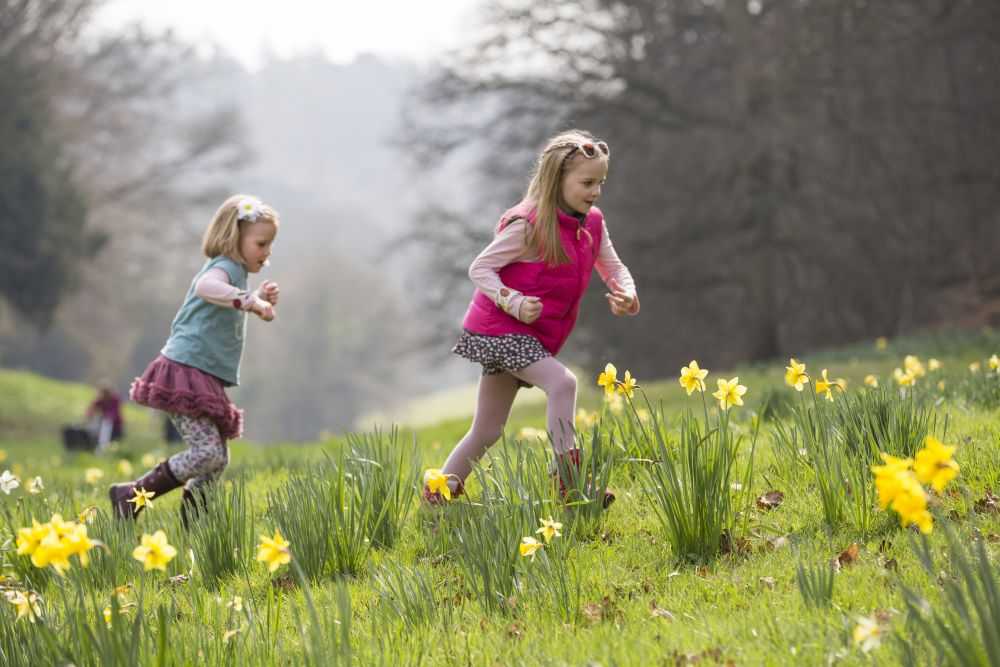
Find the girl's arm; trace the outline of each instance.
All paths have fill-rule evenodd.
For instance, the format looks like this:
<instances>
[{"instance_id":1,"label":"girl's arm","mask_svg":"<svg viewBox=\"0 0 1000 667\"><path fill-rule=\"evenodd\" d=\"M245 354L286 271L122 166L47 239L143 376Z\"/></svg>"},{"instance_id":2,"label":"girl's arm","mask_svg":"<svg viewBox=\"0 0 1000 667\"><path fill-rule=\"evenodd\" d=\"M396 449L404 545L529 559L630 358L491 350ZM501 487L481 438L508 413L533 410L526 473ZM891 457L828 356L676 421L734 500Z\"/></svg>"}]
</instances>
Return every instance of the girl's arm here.
<instances>
[{"instance_id":1,"label":"girl's arm","mask_svg":"<svg viewBox=\"0 0 1000 667\"><path fill-rule=\"evenodd\" d=\"M602 240L595 266L600 276L612 292L609 298L619 300L625 298L632 299L625 312L630 315L636 314L639 309L639 301L637 297L635 283L628 269L620 260L612 244L607 227L606 222L602 222Z\"/></svg>"},{"instance_id":2,"label":"girl's arm","mask_svg":"<svg viewBox=\"0 0 1000 667\"><path fill-rule=\"evenodd\" d=\"M515 220L506 226L482 252L478 255L469 268L468 274L476 288L509 314L519 318L521 305L525 295L504 285L499 276L499 270L510 263L529 260L527 244L527 220Z\"/></svg>"},{"instance_id":3,"label":"girl's arm","mask_svg":"<svg viewBox=\"0 0 1000 667\"><path fill-rule=\"evenodd\" d=\"M266 320L273 319L273 306L257 294L241 290L230 283L228 274L223 268L215 267L205 272L196 284L195 291L198 296L209 303L223 307L235 308L256 313Z\"/></svg>"}]
</instances>

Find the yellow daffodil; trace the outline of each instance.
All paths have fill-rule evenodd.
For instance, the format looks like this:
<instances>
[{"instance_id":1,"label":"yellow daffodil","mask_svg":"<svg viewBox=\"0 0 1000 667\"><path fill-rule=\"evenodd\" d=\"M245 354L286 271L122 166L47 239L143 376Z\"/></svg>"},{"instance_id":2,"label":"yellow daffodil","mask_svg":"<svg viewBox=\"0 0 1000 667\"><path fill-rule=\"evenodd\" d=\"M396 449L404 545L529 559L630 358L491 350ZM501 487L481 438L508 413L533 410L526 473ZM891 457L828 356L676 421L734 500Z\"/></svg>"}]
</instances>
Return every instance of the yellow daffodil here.
<instances>
[{"instance_id":1,"label":"yellow daffodil","mask_svg":"<svg viewBox=\"0 0 1000 667\"><path fill-rule=\"evenodd\" d=\"M25 593L20 590L8 597L8 601L17 608L17 620L27 618L33 625L36 620L41 618L41 612L40 599L36 593L32 592Z\"/></svg>"},{"instance_id":2,"label":"yellow daffodil","mask_svg":"<svg viewBox=\"0 0 1000 667\"><path fill-rule=\"evenodd\" d=\"M805 369L805 364L799 363L794 358L790 358L790 364L786 369L785 382L790 386L801 392L808 379L808 375Z\"/></svg>"},{"instance_id":3,"label":"yellow daffodil","mask_svg":"<svg viewBox=\"0 0 1000 667\"><path fill-rule=\"evenodd\" d=\"M132 554L133 558L142 563L146 571L153 569L166 570L166 564L178 554L176 548L169 544L167 536L163 530L158 530L152 535L143 533L140 546L136 547Z\"/></svg>"},{"instance_id":4,"label":"yellow daffodil","mask_svg":"<svg viewBox=\"0 0 1000 667\"><path fill-rule=\"evenodd\" d=\"M604 387L607 394L610 394L614 392L617 381L617 372L616 368L613 364L608 363L603 373L600 373L598 379L597 384Z\"/></svg>"},{"instance_id":5,"label":"yellow daffodil","mask_svg":"<svg viewBox=\"0 0 1000 667\"><path fill-rule=\"evenodd\" d=\"M916 382L917 376L909 370L904 371L897 367L893 372L893 379L900 387L907 387L911 386Z\"/></svg>"},{"instance_id":6,"label":"yellow daffodil","mask_svg":"<svg viewBox=\"0 0 1000 667\"><path fill-rule=\"evenodd\" d=\"M451 492L448 486L448 476L444 475L440 469L428 469L424 474L424 483L431 493L439 493L447 500L451 500Z\"/></svg>"},{"instance_id":7,"label":"yellow daffodil","mask_svg":"<svg viewBox=\"0 0 1000 667\"><path fill-rule=\"evenodd\" d=\"M826 400L833 401L832 387L839 386L835 381L831 382L827 375L827 369L823 369L821 373L822 380L815 382L815 394L825 393L824 397Z\"/></svg>"},{"instance_id":8,"label":"yellow daffodil","mask_svg":"<svg viewBox=\"0 0 1000 667\"><path fill-rule=\"evenodd\" d=\"M78 515L78 520L82 523L87 523L91 521L96 514L97 508L96 506L90 506L82 510Z\"/></svg>"},{"instance_id":9,"label":"yellow daffodil","mask_svg":"<svg viewBox=\"0 0 1000 667\"><path fill-rule=\"evenodd\" d=\"M634 389L638 386L635 380L631 375L629 370L625 370L624 380L619 383L618 387L618 391L625 394L627 397L632 398Z\"/></svg>"},{"instance_id":10,"label":"yellow daffodil","mask_svg":"<svg viewBox=\"0 0 1000 667\"><path fill-rule=\"evenodd\" d=\"M706 369L700 369L697 360L692 360L688 366L681 368L679 382L685 389L690 396L696 389L704 393L706 388L704 380L709 371Z\"/></svg>"},{"instance_id":11,"label":"yellow daffodil","mask_svg":"<svg viewBox=\"0 0 1000 667\"><path fill-rule=\"evenodd\" d=\"M939 391L943 391L945 389L946 383L944 379L940 379L937 384L937 387Z\"/></svg>"},{"instance_id":12,"label":"yellow daffodil","mask_svg":"<svg viewBox=\"0 0 1000 667\"><path fill-rule=\"evenodd\" d=\"M531 427L522 427L515 438L520 441L527 441L536 440L545 441L547 438L547 434L545 431Z\"/></svg>"},{"instance_id":13,"label":"yellow daffodil","mask_svg":"<svg viewBox=\"0 0 1000 667\"><path fill-rule=\"evenodd\" d=\"M8 454L6 450L2 449L0 449L0 463L3 463L8 458Z\"/></svg>"},{"instance_id":14,"label":"yellow daffodil","mask_svg":"<svg viewBox=\"0 0 1000 667\"><path fill-rule=\"evenodd\" d=\"M865 376L864 381L865 384L873 388L877 388L879 385L879 381L877 376L873 374L869 374Z\"/></svg>"},{"instance_id":15,"label":"yellow daffodil","mask_svg":"<svg viewBox=\"0 0 1000 667\"><path fill-rule=\"evenodd\" d=\"M63 546L68 556L76 555L80 561L81 565L86 568L89 564L89 555L88 553L95 543L89 538L87 526L82 524L73 523L70 531L63 536Z\"/></svg>"},{"instance_id":16,"label":"yellow daffodil","mask_svg":"<svg viewBox=\"0 0 1000 667\"><path fill-rule=\"evenodd\" d=\"M525 536L519 546L520 556L531 556L533 560L536 553L545 546L544 544L529 536Z\"/></svg>"},{"instance_id":17,"label":"yellow daffodil","mask_svg":"<svg viewBox=\"0 0 1000 667\"><path fill-rule=\"evenodd\" d=\"M116 468L118 473L123 477L131 478L133 472L133 466L129 461L125 459L121 459L118 463Z\"/></svg>"},{"instance_id":18,"label":"yellow daffodil","mask_svg":"<svg viewBox=\"0 0 1000 667\"><path fill-rule=\"evenodd\" d=\"M142 456L140 460L143 467L147 468L151 468L157 464L159 460L157 456L151 453L147 453Z\"/></svg>"},{"instance_id":19,"label":"yellow daffodil","mask_svg":"<svg viewBox=\"0 0 1000 667\"><path fill-rule=\"evenodd\" d=\"M280 566L291 562L290 542L282 537L280 530L276 529L273 537L268 537L265 535L261 535L256 560L267 563L270 572L276 571Z\"/></svg>"},{"instance_id":20,"label":"yellow daffodil","mask_svg":"<svg viewBox=\"0 0 1000 667\"><path fill-rule=\"evenodd\" d=\"M987 363L990 369L996 371L1000 366L1000 358L995 354L990 356Z\"/></svg>"},{"instance_id":21,"label":"yellow daffodil","mask_svg":"<svg viewBox=\"0 0 1000 667\"><path fill-rule=\"evenodd\" d=\"M878 491L880 505L882 509L887 508L895 498L903 489L902 474L909 473L913 460L909 458L904 459L896 457L886 453L881 453L881 457L886 464L882 466L872 466L871 470L875 475L875 484Z\"/></svg>"},{"instance_id":22,"label":"yellow daffodil","mask_svg":"<svg viewBox=\"0 0 1000 667\"><path fill-rule=\"evenodd\" d=\"M738 384L738 376L729 380L717 379L718 390L711 395L719 400L721 409L727 410L733 405L743 406L742 396L746 393L747 389L745 386Z\"/></svg>"},{"instance_id":23,"label":"yellow daffodil","mask_svg":"<svg viewBox=\"0 0 1000 667\"><path fill-rule=\"evenodd\" d=\"M134 490L135 496L132 498L128 499L128 502L133 503L136 509L143 507L153 508L152 497L156 495L156 493L152 491L148 491L144 488Z\"/></svg>"},{"instance_id":24,"label":"yellow daffodil","mask_svg":"<svg viewBox=\"0 0 1000 667\"><path fill-rule=\"evenodd\" d=\"M913 468L916 475L921 482L929 484L936 490L940 492L946 484L959 473L959 465L951 458L957 446L946 446L932 436L925 436L925 448L915 454Z\"/></svg>"},{"instance_id":25,"label":"yellow daffodil","mask_svg":"<svg viewBox=\"0 0 1000 667\"><path fill-rule=\"evenodd\" d=\"M228 644L228 642L235 636L240 633L240 629L233 629L227 631L223 636L223 640L224 644Z\"/></svg>"},{"instance_id":26,"label":"yellow daffodil","mask_svg":"<svg viewBox=\"0 0 1000 667\"><path fill-rule=\"evenodd\" d=\"M939 360L935 358L928 359L927 367L930 372L935 372L941 369L941 364Z\"/></svg>"},{"instance_id":27,"label":"yellow daffodil","mask_svg":"<svg viewBox=\"0 0 1000 667\"><path fill-rule=\"evenodd\" d=\"M933 526L933 517L927 509L927 497L926 492L913 472L909 472L899 475L902 486L901 492L897 494L892 503L891 509L897 512L900 517L903 527L912 524L916 524L921 532L928 534L932 532Z\"/></svg>"},{"instance_id":28,"label":"yellow daffodil","mask_svg":"<svg viewBox=\"0 0 1000 667\"><path fill-rule=\"evenodd\" d=\"M919 359L919 358L913 355L907 355L904 359L904 369L916 378L922 377L926 375L926 371L924 365Z\"/></svg>"},{"instance_id":29,"label":"yellow daffodil","mask_svg":"<svg viewBox=\"0 0 1000 667\"><path fill-rule=\"evenodd\" d=\"M226 607L232 609L237 612L241 612L243 609L243 600L241 596L235 595L230 601L226 603Z\"/></svg>"},{"instance_id":30,"label":"yellow daffodil","mask_svg":"<svg viewBox=\"0 0 1000 667\"><path fill-rule=\"evenodd\" d=\"M33 519L31 528L19 528L17 540L16 538L17 555L29 555L33 554L38 545L45 536L50 532L51 528L48 524L40 524Z\"/></svg>"},{"instance_id":31,"label":"yellow daffodil","mask_svg":"<svg viewBox=\"0 0 1000 667\"><path fill-rule=\"evenodd\" d=\"M876 348L880 350L885 350L888 345L888 340L884 337L878 337L875 342Z\"/></svg>"},{"instance_id":32,"label":"yellow daffodil","mask_svg":"<svg viewBox=\"0 0 1000 667\"><path fill-rule=\"evenodd\" d=\"M862 651L866 653L876 648L878 648L888 629L874 617L858 617L858 624L853 631L853 638L856 643L861 645Z\"/></svg>"},{"instance_id":33,"label":"yellow daffodil","mask_svg":"<svg viewBox=\"0 0 1000 667\"><path fill-rule=\"evenodd\" d=\"M588 428L595 425L599 416L597 412L589 412L584 408L578 408L575 419L575 422L578 430L584 428Z\"/></svg>"},{"instance_id":34,"label":"yellow daffodil","mask_svg":"<svg viewBox=\"0 0 1000 667\"><path fill-rule=\"evenodd\" d=\"M103 610L103 617L107 628L110 629L112 628L112 612L110 606L106 606Z\"/></svg>"},{"instance_id":35,"label":"yellow daffodil","mask_svg":"<svg viewBox=\"0 0 1000 667\"><path fill-rule=\"evenodd\" d=\"M561 536L560 530L562 529L562 524L553 520L551 516L547 519L540 519L541 527L536 532L536 534L541 534L543 537L546 543L551 542L552 538L557 536Z\"/></svg>"},{"instance_id":36,"label":"yellow daffodil","mask_svg":"<svg viewBox=\"0 0 1000 667\"><path fill-rule=\"evenodd\" d=\"M969 364L969 369L971 373L976 373L980 372L981 368L981 364L978 362L973 362Z\"/></svg>"},{"instance_id":37,"label":"yellow daffodil","mask_svg":"<svg viewBox=\"0 0 1000 667\"><path fill-rule=\"evenodd\" d=\"M85 481L89 484L94 485L98 483L103 478L105 473L102 469L90 467L86 469L84 472Z\"/></svg>"}]
</instances>

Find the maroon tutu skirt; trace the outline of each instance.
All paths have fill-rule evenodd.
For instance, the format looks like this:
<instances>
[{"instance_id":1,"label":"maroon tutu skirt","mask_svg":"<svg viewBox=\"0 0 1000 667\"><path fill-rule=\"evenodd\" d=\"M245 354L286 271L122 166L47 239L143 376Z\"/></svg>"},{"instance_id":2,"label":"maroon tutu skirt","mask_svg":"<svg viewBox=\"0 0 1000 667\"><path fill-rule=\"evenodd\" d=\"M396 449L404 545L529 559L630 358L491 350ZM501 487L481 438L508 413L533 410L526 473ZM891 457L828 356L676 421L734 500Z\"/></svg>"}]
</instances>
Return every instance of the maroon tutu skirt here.
<instances>
[{"instance_id":1,"label":"maroon tutu skirt","mask_svg":"<svg viewBox=\"0 0 1000 667\"><path fill-rule=\"evenodd\" d=\"M147 368L141 377L135 379L130 388L130 398L138 404L171 413L177 413L192 417L208 417L218 426L222 439L227 440L239 438L242 434L243 413L230 401L225 393L222 380L191 366L180 364L160 354Z\"/></svg>"}]
</instances>

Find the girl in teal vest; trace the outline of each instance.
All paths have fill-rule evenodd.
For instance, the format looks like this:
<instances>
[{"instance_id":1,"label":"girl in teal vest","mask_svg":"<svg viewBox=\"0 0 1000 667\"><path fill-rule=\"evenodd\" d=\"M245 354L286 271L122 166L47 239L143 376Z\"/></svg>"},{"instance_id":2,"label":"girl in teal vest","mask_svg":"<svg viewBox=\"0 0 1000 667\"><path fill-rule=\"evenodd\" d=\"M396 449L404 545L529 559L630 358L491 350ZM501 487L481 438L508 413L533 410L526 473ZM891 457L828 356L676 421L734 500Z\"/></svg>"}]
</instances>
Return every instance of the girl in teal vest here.
<instances>
[{"instance_id":1,"label":"girl in teal vest","mask_svg":"<svg viewBox=\"0 0 1000 667\"><path fill-rule=\"evenodd\" d=\"M608 288L606 295L613 315L634 315L639 309L634 280L613 249L601 211L595 206L607 173L610 153L608 145L577 129L552 137L540 156L524 199L501 217L493 242L473 261L468 274L477 288L463 323L463 333L452 351L483 366L475 415L470 429L453 450L442 468L426 471L424 497L431 505L462 493L473 461L479 460L500 437L519 387L538 385L547 395L547 429L557 460L554 467L562 495L567 487L559 472L580 467L580 451L576 447L574 427L577 381L573 373L555 358L575 326L579 304L595 267ZM608 505L615 497L607 490L602 501Z\"/></svg>"},{"instance_id":2,"label":"girl in teal vest","mask_svg":"<svg viewBox=\"0 0 1000 667\"><path fill-rule=\"evenodd\" d=\"M255 292L247 291L247 274L259 272L267 263L279 224L278 213L252 196L236 195L226 200L215 214L203 238L202 251L208 260L192 281L182 305L172 323L170 335L160 354L132 384L130 394L134 402L166 412L185 442L188 449L163 461L135 481L111 485L109 493L114 515L120 518L133 518L143 507L146 499L185 485L181 511L185 525L197 499L196 491L219 477L230 459L225 441L240 437L242 430L242 413L229 400L223 388L239 384L239 367L244 345L246 314L250 311L265 321L273 321L279 292L276 284L265 280Z\"/></svg>"}]
</instances>

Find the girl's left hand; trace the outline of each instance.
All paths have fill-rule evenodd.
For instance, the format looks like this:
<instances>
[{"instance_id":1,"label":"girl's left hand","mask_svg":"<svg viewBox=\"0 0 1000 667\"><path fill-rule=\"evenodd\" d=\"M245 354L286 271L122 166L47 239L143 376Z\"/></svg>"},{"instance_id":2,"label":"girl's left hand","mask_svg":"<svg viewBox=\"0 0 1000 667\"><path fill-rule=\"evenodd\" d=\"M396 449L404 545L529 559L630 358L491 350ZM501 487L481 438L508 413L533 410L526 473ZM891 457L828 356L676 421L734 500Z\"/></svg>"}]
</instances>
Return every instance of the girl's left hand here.
<instances>
[{"instance_id":1,"label":"girl's left hand","mask_svg":"<svg viewBox=\"0 0 1000 667\"><path fill-rule=\"evenodd\" d=\"M611 292L604 294L609 302L612 313L617 316L626 315L631 313L635 299L634 295L623 290L621 286L616 280L612 279L609 285Z\"/></svg>"},{"instance_id":2,"label":"girl's left hand","mask_svg":"<svg viewBox=\"0 0 1000 667\"><path fill-rule=\"evenodd\" d=\"M259 296L272 305L276 305L278 301L280 291L276 282L265 280L261 285L258 291Z\"/></svg>"}]
</instances>

